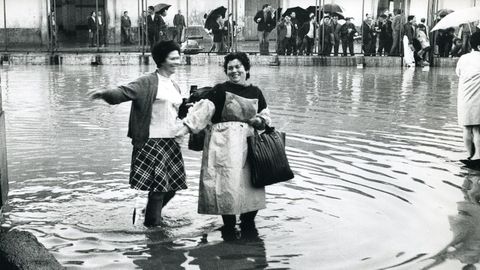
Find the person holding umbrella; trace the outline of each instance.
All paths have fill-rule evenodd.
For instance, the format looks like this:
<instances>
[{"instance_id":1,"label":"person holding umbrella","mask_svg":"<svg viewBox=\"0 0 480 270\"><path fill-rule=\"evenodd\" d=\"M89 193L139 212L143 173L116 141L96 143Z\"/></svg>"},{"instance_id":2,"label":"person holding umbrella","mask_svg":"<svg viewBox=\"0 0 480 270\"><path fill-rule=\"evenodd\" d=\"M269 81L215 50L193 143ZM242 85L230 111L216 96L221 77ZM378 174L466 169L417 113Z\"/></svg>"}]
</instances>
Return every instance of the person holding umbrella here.
<instances>
[{"instance_id":1,"label":"person holding umbrella","mask_svg":"<svg viewBox=\"0 0 480 270\"><path fill-rule=\"evenodd\" d=\"M166 8L164 8L159 11L160 17L159 15L158 28L159 32L158 33L159 37L159 41L164 41L168 40L167 31L167 25L164 19L167 15L167 11L168 7Z\"/></svg>"},{"instance_id":2,"label":"person holding umbrella","mask_svg":"<svg viewBox=\"0 0 480 270\"><path fill-rule=\"evenodd\" d=\"M224 37L227 33L228 29L228 27L224 25L223 19L221 15L217 13L216 18L216 24L213 24L212 26L213 40L215 48L217 53L221 53L225 51L225 48Z\"/></svg>"},{"instance_id":3,"label":"person holding umbrella","mask_svg":"<svg viewBox=\"0 0 480 270\"><path fill-rule=\"evenodd\" d=\"M268 38L269 34L276 26L275 11L269 4L263 4L262 9L257 12L253 20L258 24L257 28L259 41L260 54L269 54L268 48L269 48Z\"/></svg>"}]
</instances>

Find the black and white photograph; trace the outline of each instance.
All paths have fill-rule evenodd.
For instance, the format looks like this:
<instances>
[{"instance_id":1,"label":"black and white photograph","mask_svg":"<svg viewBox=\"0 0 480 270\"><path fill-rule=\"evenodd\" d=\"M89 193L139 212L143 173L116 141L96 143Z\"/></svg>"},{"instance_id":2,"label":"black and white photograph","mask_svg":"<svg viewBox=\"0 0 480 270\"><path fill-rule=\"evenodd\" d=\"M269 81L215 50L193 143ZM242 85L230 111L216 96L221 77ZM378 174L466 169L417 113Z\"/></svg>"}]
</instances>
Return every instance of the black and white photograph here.
<instances>
[{"instance_id":1,"label":"black and white photograph","mask_svg":"<svg viewBox=\"0 0 480 270\"><path fill-rule=\"evenodd\" d=\"M480 0L70 0L0 0L0 269L5 270L145 270L288 269L297 270L480 270Z\"/></svg>"}]
</instances>

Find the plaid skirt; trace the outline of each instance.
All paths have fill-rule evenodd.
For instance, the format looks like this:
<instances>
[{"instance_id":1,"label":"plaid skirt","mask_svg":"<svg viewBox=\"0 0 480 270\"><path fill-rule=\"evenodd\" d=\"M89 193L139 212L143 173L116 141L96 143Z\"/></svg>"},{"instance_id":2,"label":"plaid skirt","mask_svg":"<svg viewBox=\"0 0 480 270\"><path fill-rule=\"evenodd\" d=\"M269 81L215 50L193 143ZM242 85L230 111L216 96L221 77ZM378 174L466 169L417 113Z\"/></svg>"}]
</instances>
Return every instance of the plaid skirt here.
<instances>
[{"instance_id":1,"label":"plaid skirt","mask_svg":"<svg viewBox=\"0 0 480 270\"><path fill-rule=\"evenodd\" d=\"M162 192L175 191L187 188L183 158L181 153L179 144L172 138L151 138L140 148L134 148L132 155L132 159L130 175L130 186L134 189L147 191Z\"/></svg>"}]
</instances>

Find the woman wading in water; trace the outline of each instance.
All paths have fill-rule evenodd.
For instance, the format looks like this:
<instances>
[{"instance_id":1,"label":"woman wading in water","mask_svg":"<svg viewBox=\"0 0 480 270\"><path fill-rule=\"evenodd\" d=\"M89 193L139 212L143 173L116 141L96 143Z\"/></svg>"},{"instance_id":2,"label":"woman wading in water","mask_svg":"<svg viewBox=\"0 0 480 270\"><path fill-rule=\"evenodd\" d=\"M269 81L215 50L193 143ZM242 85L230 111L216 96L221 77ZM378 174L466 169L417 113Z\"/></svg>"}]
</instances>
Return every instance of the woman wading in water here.
<instances>
[{"instance_id":1,"label":"woman wading in water","mask_svg":"<svg viewBox=\"0 0 480 270\"><path fill-rule=\"evenodd\" d=\"M139 190L149 191L147 205L145 211L144 226L155 226L161 224L161 210L174 196L177 190L187 189L184 165L179 143L175 139L175 135L182 126L182 122L178 118L178 110L182 100L181 92L177 83L170 78L180 63L180 48L174 41L162 41L152 47L152 56L157 66L157 71L141 77L132 82L110 90L94 90L89 93L91 99L102 99L110 104L118 104L124 102L131 101L131 107L128 132L128 136L132 139L133 149L130 176L130 187Z\"/></svg>"}]
</instances>

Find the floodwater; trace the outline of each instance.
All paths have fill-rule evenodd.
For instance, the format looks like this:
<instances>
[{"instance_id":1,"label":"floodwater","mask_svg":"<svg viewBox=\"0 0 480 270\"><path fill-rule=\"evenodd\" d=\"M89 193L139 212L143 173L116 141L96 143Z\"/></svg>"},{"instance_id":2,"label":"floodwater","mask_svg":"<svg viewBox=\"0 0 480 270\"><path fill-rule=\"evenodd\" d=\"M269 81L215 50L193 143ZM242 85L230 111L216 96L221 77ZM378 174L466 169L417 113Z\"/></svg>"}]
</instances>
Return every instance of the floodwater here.
<instances>
[{"instance_id":1,"label":"floodwater","mask_svg":"<svg viewBox=\"0 0 480 270\"><path fill-rule=\"evenodd\" d=\"M253 67L251 81L263 90L272 112L274 127L287 133L287 154L295 176L292 181L267 187L267 209L260 211L257 220L259 239L224 242L216 229L221 226L221 217L196 214L200 153L186 150L186 140L183 145L189 189L179 192L164 211L165 225L154 229L143 228L141 215L132 225L133 207L142 208L145 195L128 189L128 179L131 145L126 135L130 104L111 106L99 101L92 102L85 97L88 90L109 88L130 81L153 68L142 66L11 66L0 69L4 109L6 113L7 140L10 186L10 200L3 222L14 228L30 231L69 269L403 269L457 269L470 264L478 264L480 256L480 238L479 173L462 168L458 160L466 157L456 114L457 79L452 69L433 69L306 67ZM225 80L221 66L181 66L176 78L185 90L191 85L206 86Z\"/></svg>"}]
</instances>

